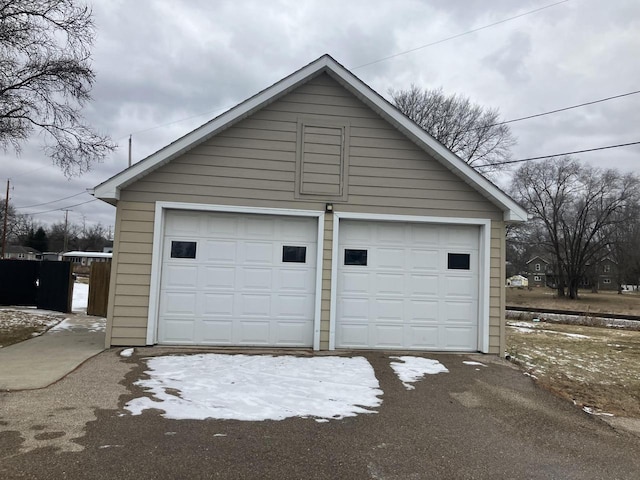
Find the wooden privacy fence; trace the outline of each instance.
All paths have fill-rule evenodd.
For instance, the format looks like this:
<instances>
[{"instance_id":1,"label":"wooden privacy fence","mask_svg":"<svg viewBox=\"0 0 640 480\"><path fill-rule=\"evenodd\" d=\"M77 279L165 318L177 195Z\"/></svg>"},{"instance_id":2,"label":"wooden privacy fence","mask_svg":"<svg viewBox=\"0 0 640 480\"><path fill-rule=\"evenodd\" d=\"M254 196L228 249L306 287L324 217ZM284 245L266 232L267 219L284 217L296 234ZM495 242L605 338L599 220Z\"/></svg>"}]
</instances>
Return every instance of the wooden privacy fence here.
<instances>
[{"instance_id":1,"label":"wooden privacy fence","mask_svg":"<svg viewBox=\"0 0 640 480\"><path fill-rule=\"evenodd\" d=\"M89 288L87 310L87 314L97 316L106 317L109 293L111 262L93 262L91 266L89 281Z\"/></svg>"}]
</instances>

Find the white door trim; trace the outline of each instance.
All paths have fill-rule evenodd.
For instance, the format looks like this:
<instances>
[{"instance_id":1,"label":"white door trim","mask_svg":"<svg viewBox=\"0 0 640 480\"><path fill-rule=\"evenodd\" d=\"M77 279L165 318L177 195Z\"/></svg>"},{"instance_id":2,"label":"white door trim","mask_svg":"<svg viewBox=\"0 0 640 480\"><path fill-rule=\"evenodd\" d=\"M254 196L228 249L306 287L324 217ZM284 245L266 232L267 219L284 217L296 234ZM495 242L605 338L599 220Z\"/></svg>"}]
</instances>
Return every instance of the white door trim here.
<instances>
[{"instance_id":1,"label":"white door trim","mask_svg":"<svg viewBox=\"0 0 640 480\"><path fill-rule=\"evenodd\" d=\"M153 236L152 259L150 286L149 307L147 326L146 345L153 345L157 343L158 320L162 266L162 254L164 246L165 214L168 209L175 210L221 212L245 214L255 214L277 216L287 216L316 217L318 222L317 232L316 284L315 289L314 319L313 350L320 350L320 327L322 283L322 264L324 229L324 211L235 206L157 201L155 205L155 212Z\"/></svg>"},{"instance_id":2,"label":"white door trim","mask_svg":"<svg viewBox=\"0 0 640 480\"><path fill-rule=\"evenodd\" d=\"M478 316L479 320L478 329L478 350L483 353L489 353L490 274L491 220L470 218L397 215L362 213L334 212L333 225L331 280L330 326L329 349L335 351L337 286L337 273L339 253L339 227L341 219L350 220L363 220L399 222L445 224L476 225L480 227L479 250L479 281Z\"/></svg>"}]
</instances>

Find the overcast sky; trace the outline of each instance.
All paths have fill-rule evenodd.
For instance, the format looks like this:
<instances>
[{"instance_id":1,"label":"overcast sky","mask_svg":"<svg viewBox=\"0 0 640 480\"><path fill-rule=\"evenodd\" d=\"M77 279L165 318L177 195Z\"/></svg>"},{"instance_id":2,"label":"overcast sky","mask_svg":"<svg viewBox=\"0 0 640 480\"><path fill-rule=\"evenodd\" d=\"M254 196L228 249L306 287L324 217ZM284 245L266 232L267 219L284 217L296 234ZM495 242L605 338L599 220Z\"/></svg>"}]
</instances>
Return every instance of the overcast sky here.
<instances>
[{"instance_id":1,"label":"overcast sky","mask_svg":"<svg viewBox=\"0 0 640 480\"><path fill-rule=\"evenodd\" d=\"M327 52L387 99L389 89L402 89L414 84L423 87L442 87L446 93L459 93L482 105L498 108L504 121L640 89L640 3L636 0L570 0L532 14L366 66L360 66L555 3L551 0L429 0L325 0L321 1L205 0L96 0L92 3L98 33L93 52L93 64L97 77L92 103L85 110L86 119L101 132L109 134L119 146L117 151L83 177L67 179L39 149L41 139L35 135L18 157L11 151L0 153L0 176L2 196L7 177L12 180L11 203L17 207L45 204L17 210L23 214L70 207L69 220L75 223L114 225L115 208L98 201L72 207L93 198L84 192L127 167L127 139L132 133L134 163ZM512 152L516 159L636 141L640 141L640 93L579 109L510 124L518 143ZM579 155L580 160L602 167L611 167L640 174L640 145ZM45 224L64 220L63 211L35 214L33 218ZM76 194L81 195L54 203L47 203Z\"/></svg>"}]
</instances>

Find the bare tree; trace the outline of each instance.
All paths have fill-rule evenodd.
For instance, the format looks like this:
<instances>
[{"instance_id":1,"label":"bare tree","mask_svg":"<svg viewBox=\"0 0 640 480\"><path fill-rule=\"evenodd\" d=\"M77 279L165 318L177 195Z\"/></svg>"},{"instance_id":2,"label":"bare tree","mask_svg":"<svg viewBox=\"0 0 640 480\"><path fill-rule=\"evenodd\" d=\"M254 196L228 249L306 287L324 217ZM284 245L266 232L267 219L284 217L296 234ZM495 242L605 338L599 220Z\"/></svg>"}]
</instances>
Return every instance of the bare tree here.
<instances>
[{"instance_id":1,"label":"bare tree","mask_svg":"<svg viewBox=\"0 0 640 480\"><path fill-rule=\"evenodd\" d=\"M473 103L467 98L457 95L446 96L441 89L421 89L413 84L408 90L390 91L393 102L397 108L450 150L482 173L489 173L504 169L503 162L510 160L510 151L516 142L507 124L500 124L500 116L497 109L488 109Z\"/></svg>"},{"instance_id":2,"label":"bare tree","mask_svg":"<svg viewBox=\"0 0 640 480\"><path fill-rule=\"evenodd\" d=\"M583 165L567 157L522 165L513 176L512 193L532 215L538 244L552 255L558 270L558 296L565 296L565 284L568 296L572 299L577 298L580 281L588 272L589 266L595 265L610 254L615 230L629 221L629 207L638 201L640 180L633 174L623 175L614 170L602 170Z\"/></svg>"},{"instance_id":3,"label":"bare tree","mask_svg":"<svg viewBox=\"0 0 640 480\"><path fill-rule=\"evenodd\" d=\"M90 98L90 91L96 77L90 65L90 50L95 32L91 10L78 0L0 0L0 144L5 150L11 146L19 153L22 143L35 133L42 132L45 139L44 150L67 176L84 173L93 162L101 160L116 147L107 136L99 134L85 123L80 111Z\"/></svg>"}]
</instances>

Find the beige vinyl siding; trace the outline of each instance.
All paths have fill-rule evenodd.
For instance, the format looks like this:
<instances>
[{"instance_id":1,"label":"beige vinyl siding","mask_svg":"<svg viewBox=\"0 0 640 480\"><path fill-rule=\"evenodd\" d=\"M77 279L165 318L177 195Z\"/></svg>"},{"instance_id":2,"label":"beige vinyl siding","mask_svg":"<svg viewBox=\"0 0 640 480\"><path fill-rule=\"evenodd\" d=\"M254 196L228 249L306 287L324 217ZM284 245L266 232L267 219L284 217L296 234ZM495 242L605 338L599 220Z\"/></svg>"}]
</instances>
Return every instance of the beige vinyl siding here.
<instances>
[{"instance_id":1,"label":"beige vinyl siding","mask_svg":"<svg viewBox=\"0 0 640 480\"><path fill-rule=\"evenodd\" d=\"M113 345L140 345L144 343L150 276L155 201L165 201L293 209L324 210L326 198L296 198L295 186L297 129L299 118L316 118L324 124L349 122L348 196L342 201L331 200L336 211L405 215L484 218L492 220L491 268L491 352L498 353L501 347L501 314L503 307L501 271L504 251L500 237L504 232L501 211L480 194L435 160L326 74L322 74L288 94L123 189L120 194L114 246L114 260L117 264L113 284L109 324ZM331 243L332 216L326 215L322 295L321 348L328 348L329 332ZM318 174L329 173L321 166L314 166Z\"/></svg>"},{"instance_id":2,"label":"beige vinyl siding","mask_svg":"<svg viewBox=\"0 0 640 480\"><path fill-rule=\"evenodd\" d=\"M321 311L321 323L320 350L328 350L329 346L330 330L331 288L331 271L332 257L333 235L333 215L329 214L325 216L323 250L322 292Z\"/></svg>"}]
</instances>

